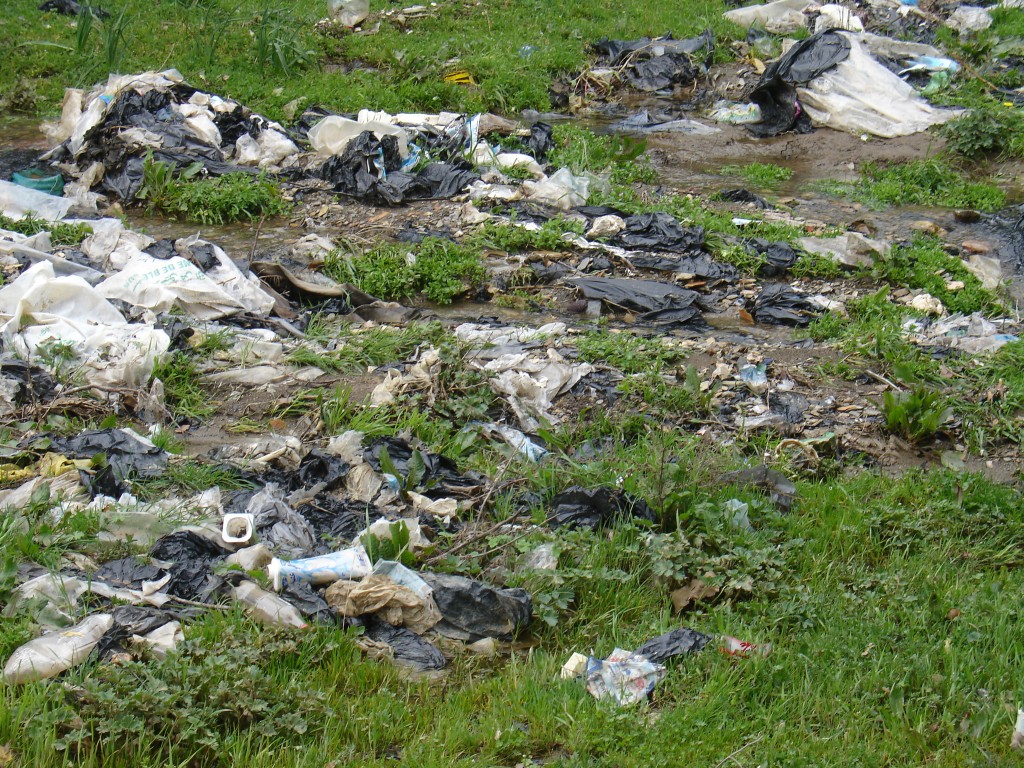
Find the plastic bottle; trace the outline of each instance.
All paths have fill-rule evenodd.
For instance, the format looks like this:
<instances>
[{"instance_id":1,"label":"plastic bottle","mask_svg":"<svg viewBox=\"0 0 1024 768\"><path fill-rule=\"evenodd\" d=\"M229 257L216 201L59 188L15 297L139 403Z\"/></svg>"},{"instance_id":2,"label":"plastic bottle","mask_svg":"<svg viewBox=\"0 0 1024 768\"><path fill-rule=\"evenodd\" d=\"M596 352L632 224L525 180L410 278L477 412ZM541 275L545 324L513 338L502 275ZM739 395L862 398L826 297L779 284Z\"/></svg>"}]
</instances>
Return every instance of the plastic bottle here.
<instances>
[{"instance_id":1,"label":"plastic bottle","mask_svg":"<svg viewBox=\"0 0 1024 768\"><path fill-rule=\"evenodd\" d=\"M370 574L372 566L363 546L356 546L341 551L299 560L285 561L275 558L269 564L268 571L273 581L274 590L279 591L287 584L311 584L315 586L329 584L341 579L360 579Z\"/></svg>"},{"instance_id":2,"label":"plastic bottle","mask_svg":"<svg viewBox=\"0 0 1024 768\"><path fill-rule=\"evenodd\" d=\"M100 639L113 626L113 617L109 614L93 614L71 628L47 634L32 640L15 650L4 667L4 679L11 686L53 677L83 662Z\"/></svg>"},{"instance_id":3,"label":"plastic bottle","mask_svg":"<svg viewBox=\"0 0 1024 768\"><path fill-rule=\"evenodd\" d=\"M233 588L233 598L245 606L248 613L260 622L270 625L290 626L300 628L308 626L295 607L276 595L263 589L253 582L249 581L243 581Z\"/></svg>"},{"instance_id":4,"label":"plastic bottle","mask_svg":"<svg viewBox=\"0 0 1024 768\"><path fill-rule=\"evenodd\" d=\"M344 26L349 27L353 27L358 24L366 18L369 12L369 4L368 0L328 0L328 12L330 16Z\"/></svg>"}]
</instances>

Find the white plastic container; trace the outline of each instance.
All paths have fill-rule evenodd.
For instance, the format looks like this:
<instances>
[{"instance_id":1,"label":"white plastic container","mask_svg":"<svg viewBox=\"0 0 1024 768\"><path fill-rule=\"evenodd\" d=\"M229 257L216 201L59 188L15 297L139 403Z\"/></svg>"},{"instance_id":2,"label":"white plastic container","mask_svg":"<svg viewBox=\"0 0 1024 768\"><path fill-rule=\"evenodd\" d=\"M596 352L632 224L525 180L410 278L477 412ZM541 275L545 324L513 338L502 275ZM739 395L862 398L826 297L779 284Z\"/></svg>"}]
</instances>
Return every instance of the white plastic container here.
<instances>
[{"instance_id":1,"label":"white plastic container","mask_svg":"<svg viewBox=\"0 0 1024 768\"><path fill-rule=\"evenodd\" d=\"M224 515L222 526L222 538L227 543L246 543L250 541L253 535L255 523L253 514L249 513L229 513Z\"/></svg>"}]
</instances>

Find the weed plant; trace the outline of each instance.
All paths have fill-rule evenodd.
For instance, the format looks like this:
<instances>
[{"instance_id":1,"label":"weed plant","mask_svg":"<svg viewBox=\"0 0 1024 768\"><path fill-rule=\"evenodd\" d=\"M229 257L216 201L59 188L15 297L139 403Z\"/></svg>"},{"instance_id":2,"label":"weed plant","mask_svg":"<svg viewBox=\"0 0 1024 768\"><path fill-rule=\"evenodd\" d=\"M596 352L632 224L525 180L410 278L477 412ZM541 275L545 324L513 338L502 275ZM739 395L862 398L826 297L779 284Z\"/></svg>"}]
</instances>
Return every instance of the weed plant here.
<instances>
[{"instance_id":1,"label":"weed plant","mask_svg":"<svg viewBox=\"0 0 1024 768\"><path fill-rule=\"evenodd\" d=\"M55 245L72 246L78 245L94 231L88 224L82 223L73 224L62 222L52 222L30 215L24 217L20 219L13 219L0 214L0 230L6 230L30 236L46 231L51 234L51 244Z\"/></svg>"},{"instance_id":2,"label":"weed plant","mask_svg":"<svg viewBox=\"0 0 1024 768\"><path fill-rule=\"evenodd\" d=\"M852 183L831 182L823 186L827 191L848 196L871 205L879 206L894 205L918 205L936 207L972 208L984 211L998 210L1005 204L1005 193L990 183L971 181L959 170L943 159L934 158L884 166L874 163L865 163L861 168L861 179Z\"/></svg>"},{"instance_id":3,"label":"weed plant","mask_svg":"<svg viewBox=\"0 0 1024 768\"><path fill-rule=\"evenodd\" d=\"M793 177L793 170L773 164L755 162L740 166L733 165L724 167L720 170L721 175L742 177L753 186L770 189L778 186Z\"/></svg>"}]
</instances>

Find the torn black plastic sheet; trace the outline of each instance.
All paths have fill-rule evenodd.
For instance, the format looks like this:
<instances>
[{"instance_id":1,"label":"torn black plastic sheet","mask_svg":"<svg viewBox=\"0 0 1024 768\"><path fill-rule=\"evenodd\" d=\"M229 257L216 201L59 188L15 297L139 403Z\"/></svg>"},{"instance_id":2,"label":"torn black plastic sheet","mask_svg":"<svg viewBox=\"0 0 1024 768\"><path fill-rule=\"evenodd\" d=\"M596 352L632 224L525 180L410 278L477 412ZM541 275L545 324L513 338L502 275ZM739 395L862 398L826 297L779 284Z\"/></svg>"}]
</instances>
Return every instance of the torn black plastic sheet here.
<instances>
[{"instance_id":1,"label":"torn black plastic sheet","mask_svg":"<svg viewBox=\"0 0 1024 768\"><path fill-rule=\"evenodd\" d=\"M723 201L746 204L753 204L757 209L764 210L769 210L775 207L762 197L746 189L737 188L719 191L714 197Z\"/></svg>"},{"instance_id":2,"label":"torn black plastic sheet","mask_svg":"<svg viewBox=\"0 0 1024 768\"><path fill-rule=\"evenodd\" d=\"M0 378L13 380L17 382L13 395L13 403L19 406L34 403L44 402L52 396L56 387L57 383L47 371L39 366L25 361L12 358L0 359Z\"/></svg>"},{"instance_id":3,"label":"torn black plastic sheet","mask_svg":"<svg viewBox=\"0 0 1024 768\"><path fill-rule=\"evenodd\" d=\"M93 459L98 456L105 456L105 462L98 464L95 469L81 470L82 480L93 496L100 494L116 497L127 489L127 483L136 478L156 476L165 469L169 455L146 439L127 429L106 429L102 430L88 430L76 436L68 438L52 437L49 449L72 459Z\"/></svg>"},{"instance_id":4,"label":"torn black plastic sheet","mask_svg":"<svg viewBox=\"0 0 1024 768\"><path fill-rule=\"evenodd\" d=\"M436 647L406 628L394 626L368 615L365 619L365 636L372 641L388 645L392 650L394 661L420 670L440 670L446 666L447 661L442 653Z\"/></svg>"},{"instance_id":5,"label":"torn black plastic sheet","mask_svg":"<svg viewBox=\"0 0 1024 768\"><path fill-rule=\"evenodd\" d=\"M679 628L649 640L635 650L635 653L642 655L650 661L661 664L672 658L694 654L704 649L713 637L688 628Z\"/></svg>"},{"instance_id":6,"label":"torn black plastic sheet","mask_svg":"<svg viewBox=\"0 0 1024 768\"><path fill-rule=\"evenodd\" d=\"M748 310L757 323L794 326L806 326L823 311L809 301L806 296L796 291L786 284L773 284L764 287L759 295L752 302L748 302Z\"/></svg>"},{"instance_id":7,"label":"torn black plastic sheet","mask_svg":"<svg viewBox=\"0 0 1024 768\"><path fill-rule=\"evenodd\" d=\"M629 41L604 38L591 45L592 49L604 58L604 62L610 65L622 65L632 53L648 56L661 56L667 54L685 54L692 55L700 52L713 53L715 39L712 31L708 29L696 37L679 40L675 39L669 34L656 38L644 37Z\"/></svg>"},{"instance_id":8,"label":"torn black plastic sheet","mask_svg":"<svg viewBox=\"0 0 1024 768\"><path fill-rule=\"evenodd\" d=\"M476 580L454 574L422 573L422 577L432 589L435 602L443 618L433 629L441 635L470 643L488 637L500 640L511 640L530 623L532 612L532 600L529 593L522 589L501 589Z\"/></svg>"},{"instance_id":9,"label":"torn black plastic sheet","mask_svg":"<svg viewBox=\"0 0 1024 768\"><path fill-rule=\"evenodd\" d=\"M770 137L791 130L804 134L813 130L809 116L802 109L797 98L796 86L806 84L822 73L832 68L848 57L850 50L850 42L835 30L825 30L794 44L786 54L768 66L758 83L748 96L748 100L760 106L762 121L746 127L756 137Z\"/></svg>"},{"instance_id":10,"label":"torn black plastic sheet","mask_svg":"<svg viewBox=\"0 0 1024 768\"><path fill-rule=\"evenodd\" d=\"M603 487L589 489L578 486L573 486L556 495L551 503L551 512L548 518L549 524L553 527L576 527L594 530L600 528L613 526L624 520L637 519L649 522L657 522L656 514L643 499L636 498L622 490Z\"/></svg>"},{"instance_id":11,"label":"torn black plastic sheet","mask_svg":"<svg viewBox=\"0 0 1024 768\"><path fill-rule=\"evenodd\" d=\"M618 310L639 313L638 320L646 323L679 325L690 324L703 324L703 319L697 303L701 294L672 284L655 281L614 278L589 277L568 279L567 283L579 289L586 299L599 300Z\"/></svg>"},{"instance_id":12,"label":"torn black plastic sheet","mask_svg":"<svg viewBox=\"0 0 1024 768\"><path fill-rule=\"evenodd\" d=\"M404 477L410 477L410 463L416 453L423 467L420 491L423 495L436 499L448 496L467 497L476 493L486 484L486 478L475 472L459 473L457 464L450 458L419 449L414 449L408 442L396 437L382 437L374 440L363 452L364 459L375 471L382 472L381 455L385 452L397 471Z\"/></svg>"},{"instance_id":13,"label":"torn black plastic sheet","mask_svg":"<svg viewBox=\"0 0 1024 768\"><path fill-rule=\"evenodd\" d=\"M221 561L230 552L215 542L192 531L185 530L172 533L160 538L150 550L150 556L158 560L171 563L168 568L171 578L162 589L167 594L189 600L204 602L223 587L225 580L213 573L214 564Z\"/></svg>"},{"instance_id":14,"label":"torn black plastic sheet","mask_svg":"<svg viewBox=\"0 0 1024 768\"><path fill-rule=\"evenodd\" d=\"M690 275L694 277L709 280L733 280L739 276L739 272L733 265L718 263L705 254L695 257L684 256L674 257L658 254L641 254L628 256L628 261L636 268Z\"/></svg>"},{"instance_id":15,"label":"torn black plastic sheet","mask_svg":"<svg viewBox=\"0 0 1024 768\"><path fill-rule=\"evenodd\" d=\"M417 173L400 171L403 163L396 138L388 135L378 138L370 131L364 131L349 142L342 155L328 159L318 171L319 177L332 183L334 191L372 204L392 206L399 205L407 200L419 200L449 198L465 190L471 183L479 178L467 164L431 163Z\"/></svg>"},{"instance_id":16,"label":"torn black plastic sheet","mask_svg":"<svg viewBox=\"0 0 1024 768\"><path fill-rule=\"evenodd\" d=\"M681 253L695 253L703 250L705 241L705 230L701 227L684 227L670 214L663 212L632 215L625 220L625 228L611 241L613 245L635 250L658 251Z\"/></svg>"},{"instance_id":17,"label":"torn black plastic sheet","mask_svg":"<svg viewBox=\"0 0 1024 768\"><path fill-rule=\"evenodd\" d=\"M530 135L526 142L527 147L535 159L539 162L544 162L548 152L554 148L555 144L553 138L553 127L547 123L541 122L535 122L530 129Z\"/></svg>"}]
</instances>

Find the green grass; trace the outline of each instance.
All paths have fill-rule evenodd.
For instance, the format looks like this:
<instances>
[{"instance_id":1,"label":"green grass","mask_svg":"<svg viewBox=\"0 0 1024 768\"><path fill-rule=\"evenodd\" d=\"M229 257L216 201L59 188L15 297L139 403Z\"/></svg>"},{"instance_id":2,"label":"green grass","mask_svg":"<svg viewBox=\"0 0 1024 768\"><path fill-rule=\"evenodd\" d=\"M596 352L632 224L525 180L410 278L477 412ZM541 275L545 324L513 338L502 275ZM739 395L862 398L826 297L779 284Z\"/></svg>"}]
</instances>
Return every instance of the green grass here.
<instances>
[{"instance_id":1,"label":"green grass","mask_svg":"<svg viewBox=\"0 0 1024 768\"><path fill-rule=\"evenodd\" d=\"M629 487L654 499L678 528L648 544L648 530L628 526L606 533L537 534L503 548L515 553L554 539L559 544L558 576L514 575L510 581L571 595L554 626L536 622L530 649L496 661L462 654L441 682L408 679L391 665L362 658L348 634L326 627L269 633L237 611L215 612L187 626L189 645L179 656L120 667L86 664L65 676L82 693L70 701L57 681L0 689L0 737L25 764L129 766L189 761L198 765L295 766L317 764L451 766L510 765L548 758L561 765L624 766L687 763L715 765L740 748L745 764L942 765L1013 764L1008 742L1019 697L1018 617L1024 590L1013 573L1021 566L1022 508L1019 493L974 476L941 471L892 479L868 472L837 481L799 481L797 508L783 516L751 491L737 492L751 507L754 532L730 531L721 506L737 489L710 490L717 463L731 460L721 451L710 457L695 439L656 435L605 457L597 468L539 472L530 484L548 494L576 475L597 479L634 461ZM558 680L558 669L573 650L606 655L616 646L630 648L679 624L774 646L768 658L733 659L710 648L672 665L648 707L621 709L592 699L580 682ZM728 595L680 619L672 616L668 596L680 570L703 569L715 564ZM14 620L6 624L0 639L9 650L31 630ZM267 712L287 719L261 724ZM240 686L250 709L238 709ZM81 753L63 751L78 742Z\"/></svg>"},{"instance_id":2,"label":"green grass","mask_svg":"<svg viewBox=\"0 0 1024 768\"><path fill-rule=\"evenodd\" d=\"M720 171L721 175L741 177L753 186L765 188L773 188L790 179L795 172L791 169L772 164L754 162L741 166L732 165L723 167Z\"/></svg>"},{"instance_id":3,"label":"green grass","mask_svg":"<svg viewBox=\"0 0 1024 768\"><path fill-rule=\"evenodd\" d=\"M950 313L967 313L980 312L992 315L1002 312L1002 308L996 296L990 291L982 287L980 280L968 270L961 259L946 252L937 238L919 235L908 245L895 246L887 258L878 260L873 271L876 278L885 280L894 286L924 290L940 300ZM952 282L963 282L964 288L954 291L948 290L947 285Z\"/></svg>"},{"instance_id":4,"label":"green grass","mask_svg":"<svg viewBox=\"0 0 1024 768\"><path fill-rule=\"evenodd\" d=\"M608 365L627 374L639 373L650 370L660 370L666 366L679 361L683 357L677 349L673 349L667 345L658 337L647 338L627 333L614 333L603 331L589 331L576 340L579 359L588 362Z\"/></svg>"},{"instance_id":5,"label":"green grass","mask_svg":"<svg viewBox=\"0 0 1024 768\"><path fill-rule=\"evenodd\" d=\"M642 154L646 148L646 141L624 136L598 135L589 130L566 122L557 124L553 131L553 140L556 146L549 154L548 161L557 167L567 167L575 174L590 172L598 174L608 172L612 184L620 185L653 181L655 177L654 169Z\"/></svg>"},{"instance_id":6,"label":"green grass","mask_svg":"<svg viewBox=\"0 0 1024 768\"><path fill-rule=\"evenodd\" d=\"M408 300L421 293L429 300L441 304L450 304L457 297L482 284L487 276L478 249L435 238L427 238L415 246L383 243L360 255L337 251L331 252L325 261L324 273L340 282L349 282L367 293L385 300Z\"/></svg>"},{"instance_id":7,"label":"green grass","mask_svg":"<svg viewBox=\"0 0 1024 768\"><path fill-rule=\"evenodd\" d=\"M167 164L147 158L144 167L144 184L138 196L147 200L149 212L158 211L171 218L177 218L208 225L220 225L241 221L253 221L286 213L290 208L283 198L279 183L262 173L256 176L241 172L208 178L195 178L187 171L175 179L172 169ZM198 171L202 167L196 163L191 169Z\"/></svg>"},{"instance_id":8,"label":"green grass","mask_svg":"<svg viewBox=\"0 0 1024 768\"><path fill-rule=\"evenodd\" d=\"M586 44L605 36L624 38L662 34L670 28L676 35L692 36L711 26L727 50L727 33L740 34L720 16L726 5L717 1L690 4L685 15L654 0L643 0L626 14L621 6L584 4L575 0L507 5L490 1L469 11L462 3L433 5L426 17L409 20L409 33L392 19L382 19L377 35L325 38L314 31L315 22L327 15L323 0L305 0L270 10L261 0L178 2L150 5L111 0L103 6L112 17L94 23L82 42L76 19L38 11L34 0L15 0L5 7L5 20L20 32L0 66L0 94L20 94L12 105L44 115L59 110L65 86L87 87L104 79L111 69L126 73L176 66L193 85L239 100L276 120L285 118L285 106L298 100L300 108L317 103L339 111L370 109L435 112L445 109L468 113L484 110L512 113L526 107L549 109L547 89L556 76L580 71L587 59ZM445 83L442 77L454 68L469 69L479 86ZM525 44L536 48L528 57L518 53ZM388 5L370 8L376 13L390 9Z\"/></svg>"},{"instance_id":9,"label":"green grass","mask_svg":"<svg viewBox=\"0 0 1024 768\"><path fill-rule=\"evenodd\" d=\"M326 371L339 372L358 372L407 358L421 345L437 344L449 337L439 323L424 322L411 324L404 328L376 327L356 332L346 325L332 326L330 333L332 350L317 351L310 346L300 346L289 354L288 361L295 365L313 365Z\"/></svg>"},{"instance_id":10,"label":"green grass","mask_svg":"<svg viewBox=\"0 0 1024 768\"><path fill-rule=\"evenodd\" d=\"M528 251L556 251L563 250L568 246L562 238L566 233L581 234L582 226L576 222L570 222L557 217L543 223L538 230L530 230L523 227L491 221L486 221L474 232L468 235L463 241L466 245L482 249L502 250L511 253L520 253Z\"/></svg>"},{"instance_id":11,"label":"green grass","mask_svg":"<svg viewBox=\"0 0 1024 768\"><path fill-rule=\"evenodd\" d=\"M161 380L163 384L167 403L172 413L179 420L202 420L214 412L215 407L210 401L209 395L203 390L200 380L200 374L194 357L185 352L175 351L154 367L152 378Z\"/></svg>"},{"instance_id":12,"label":"green grass","mask_svg":"<svg viewBox=\"0 0 1024 768\"><path fill-rule=\"evenodd\" d=\"M832 182L822 186L827 192L848 196L874 206L901 205L919 205L933 207L973 208L984 211L996 211L1004 205L1006 197L1002 190L990 183L970 181L962 172L941 158L930 159L883 166L873 163L865 163L861 168L861 178L853 183Z\"/></svg>"},{"instance_id":13,"label":"green grass","mask_svg":"<svg viewBox=\"0 0 1024 768\"><path fill-rule=\"evenodd\" d=\"M63 245L68 246L78 245L86 238L92 234L92 228L87 224L83 223L73 224L60 222L54 223L30 215L16 220L0 214L0 229L16 232L24 235L31 236L45 231L51 233L51 244L57 246Z\"/></svg>"}]
</instances>

